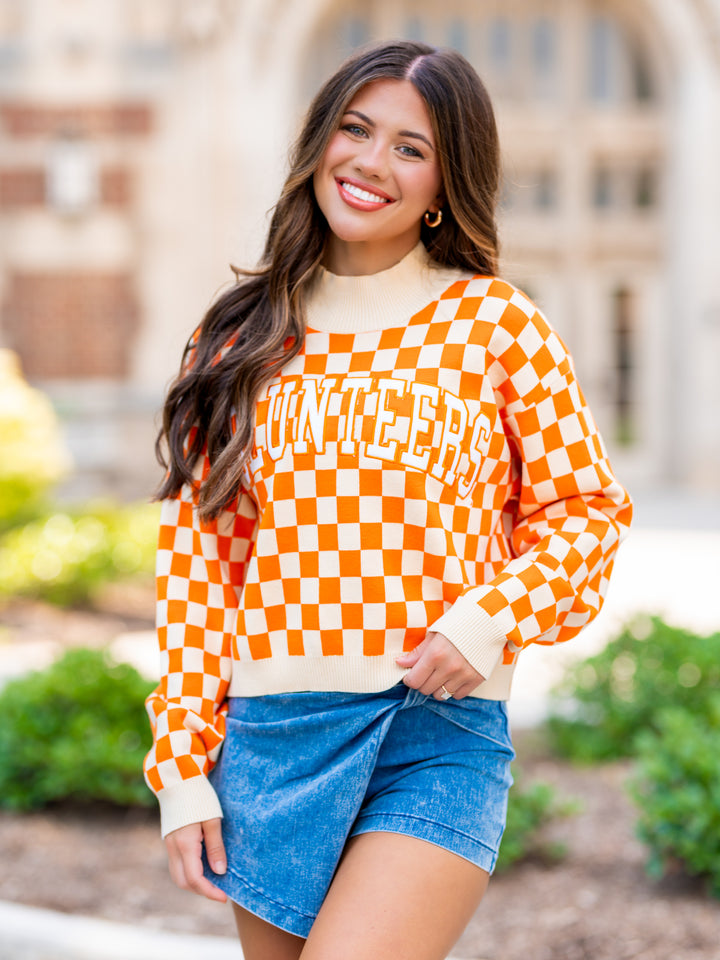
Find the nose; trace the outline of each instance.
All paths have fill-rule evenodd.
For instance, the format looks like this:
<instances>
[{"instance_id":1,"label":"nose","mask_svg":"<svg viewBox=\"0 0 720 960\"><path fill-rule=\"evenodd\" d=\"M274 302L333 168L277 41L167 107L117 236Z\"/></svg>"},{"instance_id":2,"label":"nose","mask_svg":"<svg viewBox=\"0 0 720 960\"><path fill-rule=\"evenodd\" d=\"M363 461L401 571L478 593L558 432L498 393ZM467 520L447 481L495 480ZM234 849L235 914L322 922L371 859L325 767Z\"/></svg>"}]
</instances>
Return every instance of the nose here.
<instances>
[{"instance_id":1,"label":"nose","mask_svg":"<svg viewBox=\"0 0 720 960\"><path fill-rule=\"evenodd\" d=\"M388 156L387 147L378 137L366 142L358 152L355 159L355 166L358 173L368 178L385 179L388 173Z\"/></svg>"}]
</instances>

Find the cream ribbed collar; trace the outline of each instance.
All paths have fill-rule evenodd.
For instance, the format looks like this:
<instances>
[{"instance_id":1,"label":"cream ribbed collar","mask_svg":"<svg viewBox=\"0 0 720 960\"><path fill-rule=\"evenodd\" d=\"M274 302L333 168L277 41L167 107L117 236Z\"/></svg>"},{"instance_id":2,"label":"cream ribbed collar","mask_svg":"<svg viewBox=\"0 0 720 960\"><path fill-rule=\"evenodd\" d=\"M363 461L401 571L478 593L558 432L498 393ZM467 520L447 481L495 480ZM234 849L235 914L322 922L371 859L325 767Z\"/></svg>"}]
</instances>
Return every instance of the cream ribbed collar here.
<instances>
[{"instance_id":1,"label":"cream ribbed collar","mask_svg":"<svg viewBox=\"0 0 720 960\"><path fill-rule=\"evenodd\" d=\"M419 242L403 259L388 269L374 274L361 276L342 276L334 274L322 267L308 299L306 311L308 328L326 332L356 333L406 325L411 317L434 300L455 281L471 275L458 269L439 266L431 260L423 243Z\"/></svg>"}]
</instances>

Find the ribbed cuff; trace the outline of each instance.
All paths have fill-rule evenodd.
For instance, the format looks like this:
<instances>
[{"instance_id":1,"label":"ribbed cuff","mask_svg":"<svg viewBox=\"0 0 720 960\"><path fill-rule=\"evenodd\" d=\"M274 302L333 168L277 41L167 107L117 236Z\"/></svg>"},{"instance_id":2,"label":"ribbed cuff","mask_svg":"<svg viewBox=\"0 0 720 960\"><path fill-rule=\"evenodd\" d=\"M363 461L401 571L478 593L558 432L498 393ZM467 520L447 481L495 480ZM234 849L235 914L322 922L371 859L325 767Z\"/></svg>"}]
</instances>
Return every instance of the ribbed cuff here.
<instances>
[{"instance_id":1,"label":"ribbed cuff","mask_svg":"<svg viewBox=\"0 0 720 960\"><path fill-rule=\"evenodd\" d=\"M490 616L469 597L459 597L447 611L428 628L428 632L434 631L446 636L475 669L486 679L490 677L500 658L507 639Z\"/></svg>"},{"instance_id":2,"label":"ribbed cuff","mask_svg":"<svg viewBox=\"0 0 720 960\"><path fill-rule=\"evenodd\" d=\"M164 789L157 794L161 817L161 834L163 838L171 832L184 826L223 816L219 800L215 791L205 776L197 776Z\"/></svg>"}]
</instances>

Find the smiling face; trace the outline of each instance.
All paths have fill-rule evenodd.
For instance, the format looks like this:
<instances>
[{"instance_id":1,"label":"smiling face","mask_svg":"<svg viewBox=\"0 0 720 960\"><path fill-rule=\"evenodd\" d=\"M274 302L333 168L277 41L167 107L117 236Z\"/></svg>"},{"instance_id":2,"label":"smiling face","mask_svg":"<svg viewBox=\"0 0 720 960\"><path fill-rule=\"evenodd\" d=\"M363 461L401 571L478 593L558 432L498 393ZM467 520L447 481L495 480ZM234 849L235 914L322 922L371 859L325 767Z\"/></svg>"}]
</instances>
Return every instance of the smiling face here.
<instances>
[{"instance_id":1,"label":"smiling face","mask_svg":"<svg viewBox=\"0 0 720 960\"><path fill-rule=\"evenodd\" d=\"M341 119L339 128L332 136L313 178L315 196L330 228L323 264L334 273L352 275L370 274L393 266L416 245L420 237L421 220L426 211L436 212L442 204L440 168L435 141L426 105L411 82L404 80L379 80L366 85L351 101Z\"/></svg>"}]
</instances>

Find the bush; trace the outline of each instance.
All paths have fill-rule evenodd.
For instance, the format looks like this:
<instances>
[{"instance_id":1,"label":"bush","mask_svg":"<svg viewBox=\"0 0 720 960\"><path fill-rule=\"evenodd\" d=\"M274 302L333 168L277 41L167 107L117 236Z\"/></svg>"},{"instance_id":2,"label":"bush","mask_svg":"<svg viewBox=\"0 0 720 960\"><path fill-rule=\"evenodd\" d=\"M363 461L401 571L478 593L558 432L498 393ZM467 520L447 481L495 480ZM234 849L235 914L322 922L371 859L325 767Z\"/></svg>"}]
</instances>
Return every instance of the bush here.
<instances>
[{"instance_id":1,"label":"bush","mask_svg":"<svg viewBox=\"0 0 720 960\"><path fill-rule=\"evenodd\" d=\"M50 401L39 391L31 387L23 380L18 359L11 351L0 349L0 471L0 531L29 520L44 508L46 493L69 469L70 459L62 441L58 422Z\"/></svg>"},{"instance_id":2,"label":"bush","mask_svg":"<svg viewBox=\"0 0 720 960\"><path fill-rule=\"evenodd\" d=\"M580 762L595 762L632 756L636 748L636 737L643 730L658 729L658 713L665 706L672 705L697 711L713 692L720 687L720 633L703 637L686 630L668 625L658 618L641 617L631 622L597 655L573 667L563 682L554 692L555 701L571 705L570 713L555 712L547 722L549 741L555 752Z\"/></svg>"},{"instance_id":3,"label":"bush","mask_svg":"<svg viewBox=\"0 0 720 960\"><path fill-rule=\"evenodd\" d=\"M90 602L95 592L103 583L135 575L152 573L156 548L159 506L142 504L126 507L104 505L78 512L57 511L41 519L9 531L0 541L0 599L16 596L29 596L60 605L74 605Z\"/></svg>"},{"instance_id":4,"label":"bush","mask_svg":"<svg viewBox=\"0 0 720 960\"><path fill-rule=\"evenodd\" d=\"M153 802L142 776L142 760L150 745L151 737L143 703L153 684L145 680L130 665L113 663L103 651L73 648L48 668L10 681L0 693L0 806L18 810L31 810L59 800L108 801L118 805L149 805Z\"/></svg>"},{"instance_id":5,"label":"bush","mask_svg":"<svg viewBox=\"0 0 720 960\"><path fill-rule=\"evenodd\" d=\"M563 856L565 851L563 845L546 843L542 835L542 829L553 820L576 812L578 808L575 801L559 801L553 787L545 782L536 782L527 787L521 787L516 783L510 791L508 803L507 822L497 863L497 870L501 871L530 856L537 856L547 859L555 860Z\"/></svg>"},{"instance_id":6,"label":"bush","mask_svg":"<svg viewBox=\"0 0 720 960\"><path fill-rule=\"evenodd\" d=\"M48 510L46 495L48 485L42 482L38 483L34 478L11 476L0 476L0 533L36 519Z\"/></svg>"},{"instance_id":7,"label":"bush","mask_svg":"<svg viewBox=\"0 0 720 960\"><path fill-rule=\"evenodd\" d=\"M679 706L661 710L656 719L656 731L644 731L637 739L638 772L631 789L641 812L637 827L639 838L650 847L649 873L661 877L669 867L679 864L688 874L707 878L713 895L720 896L720 694L706 701L706 709L698 714Z\"/></svg>"}]
</instances>

